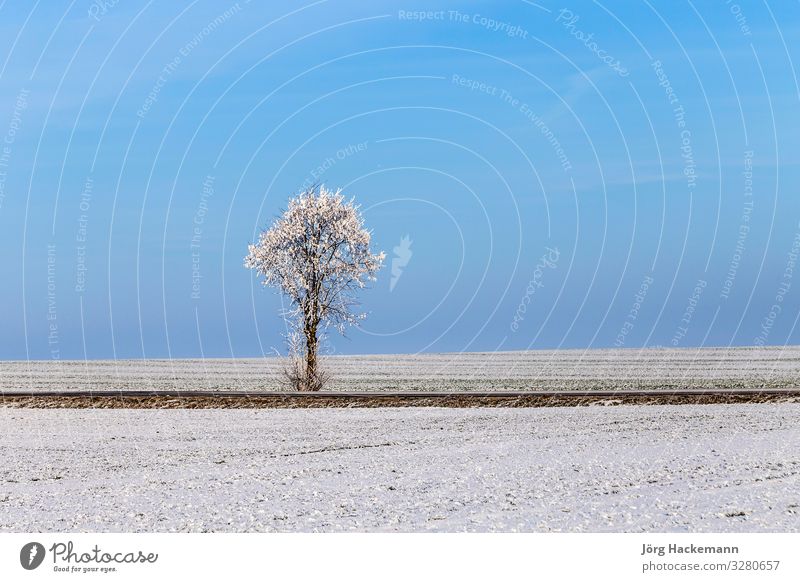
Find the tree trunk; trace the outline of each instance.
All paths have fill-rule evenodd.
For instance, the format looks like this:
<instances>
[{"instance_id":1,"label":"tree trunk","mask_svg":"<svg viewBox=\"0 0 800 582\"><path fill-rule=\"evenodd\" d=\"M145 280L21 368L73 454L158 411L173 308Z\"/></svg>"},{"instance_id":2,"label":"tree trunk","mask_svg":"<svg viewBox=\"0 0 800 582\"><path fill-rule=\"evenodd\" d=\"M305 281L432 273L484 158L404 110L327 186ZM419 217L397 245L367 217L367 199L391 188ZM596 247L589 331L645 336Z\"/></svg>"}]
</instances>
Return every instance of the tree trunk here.
<instances>
[{"instance_id":1,"label":"tree trunk","mask_svg":"<svg viewBox=\"0 0 800 582\"><path fill-rule=\"evenodd\" d=\"M306 365L304 386L303 389L307 391L316 391L320 390L322 386L319 378L318 369L317 353L318 349L317 322L307 320L304 331L306 343Z\"/></svg>"},{"instance_id":2,"label":"tree trunk","mask_svg":"<svg viewBox=\"0 0 800 582\"><path fill-rule=\"evenodd\" d=\"M318 270L320 257L313 251L309 253L312 258L311 284L306 299L304 313L304 331L306 342L306 364L304 389L308 391L319 391L322 387L322 379L318 367L318 328L320 320L320 295L322 282ZM318 228L316 229L313 244L313 248L317 247L319 240Z\"/></svg>"}]
</instances>

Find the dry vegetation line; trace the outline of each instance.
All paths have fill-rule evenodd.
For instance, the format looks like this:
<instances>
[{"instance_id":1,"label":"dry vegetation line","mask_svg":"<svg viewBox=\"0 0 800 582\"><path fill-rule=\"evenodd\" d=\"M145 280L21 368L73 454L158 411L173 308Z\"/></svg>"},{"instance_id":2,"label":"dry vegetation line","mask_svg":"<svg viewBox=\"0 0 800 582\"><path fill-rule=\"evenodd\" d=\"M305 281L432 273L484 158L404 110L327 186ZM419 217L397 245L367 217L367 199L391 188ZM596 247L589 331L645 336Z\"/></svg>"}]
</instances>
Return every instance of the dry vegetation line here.
<instances>
[{"instance_id":1,"label":"dry vegetation line","mask_svg":"<svg viewBox=\"0 0 800 582\"><path fill-rule=\"evenodd\" d=\"M232 408L367 408L390 407L437 407L460 408L488 407L497 408L644 405L773 403L800 402L800 389L732 390L686 390L675 392L661 390L639 391L550 391L528 392L461 392L439 393L412 392L394 393L324 393L172 391L168 392L128 391L116 394L84 392L7 392L0 395L0 406L15 408L82 408L197 409Z\"/></svg>"}]
</instances>

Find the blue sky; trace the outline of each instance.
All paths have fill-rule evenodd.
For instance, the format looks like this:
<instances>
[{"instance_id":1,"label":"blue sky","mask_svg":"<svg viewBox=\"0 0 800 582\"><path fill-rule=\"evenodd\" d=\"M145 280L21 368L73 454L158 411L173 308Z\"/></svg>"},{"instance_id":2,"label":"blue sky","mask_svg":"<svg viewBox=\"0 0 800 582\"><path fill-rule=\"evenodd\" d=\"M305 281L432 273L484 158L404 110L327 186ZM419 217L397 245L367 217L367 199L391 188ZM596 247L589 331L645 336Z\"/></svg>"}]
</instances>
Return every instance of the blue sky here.
<instances>
[{"instance_id":1,"label":"blue sky","mask_svg":"<svg viewBox=\"0 0 800 582\"><path fill-rule=\"evenodd\" d=\"M247 246L304 183L321 181L356 198L387 262L373 288L362 294L369 315L362 328L329 340L330 353L358 353L558 348L783 344L799 340L800 272L794 263L800 247L798 39L800 4L772 2L344 2L282 3L28 2L0 1L0 293L0 359L48 359L258 356L282 349L281 299L241 266ZM405 235L412 240L406 262L393 251Z\"/></svg>"}]
</instances>

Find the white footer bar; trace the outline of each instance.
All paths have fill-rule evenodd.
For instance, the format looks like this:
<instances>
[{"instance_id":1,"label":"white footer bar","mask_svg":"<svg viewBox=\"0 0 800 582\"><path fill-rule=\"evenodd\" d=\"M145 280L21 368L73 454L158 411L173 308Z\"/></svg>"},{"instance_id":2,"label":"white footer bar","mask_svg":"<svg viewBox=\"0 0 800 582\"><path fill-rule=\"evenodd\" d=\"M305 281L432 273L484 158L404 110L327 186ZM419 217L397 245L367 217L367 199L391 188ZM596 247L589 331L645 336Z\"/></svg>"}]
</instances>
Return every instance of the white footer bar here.
<instances>
[{"instance_id":1,"label":"white footer bar","mask_svg":"<svg viewBox=\"0 0 800 582\"><path fill-rule=\"evenodd\" d=\"M196 575L199 579L321 580L334 579L381 581L404 580L612 580L616 582L631 580L800 580L799 534L0 534L0 580L187 580Z\"/></svg>"}]
</instances>

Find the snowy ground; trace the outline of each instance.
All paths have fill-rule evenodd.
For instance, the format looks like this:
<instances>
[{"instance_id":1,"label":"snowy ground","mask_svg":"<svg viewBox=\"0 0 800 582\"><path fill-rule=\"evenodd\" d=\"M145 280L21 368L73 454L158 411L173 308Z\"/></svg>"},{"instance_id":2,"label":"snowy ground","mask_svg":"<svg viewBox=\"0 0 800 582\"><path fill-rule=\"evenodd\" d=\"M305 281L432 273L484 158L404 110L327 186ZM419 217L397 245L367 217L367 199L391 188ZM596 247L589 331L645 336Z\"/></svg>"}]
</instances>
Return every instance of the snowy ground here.
<instances>
[{"instance_id":1,"label":"snowy ground","mask_svg":"<svg viewBox=\"0 0 800 582\"><path fill-rule=\"evenodd\" d=\"M638 531L800 531L800 404L639 406L547 409L458 409L168 410L0 410L0 531Z\"/></svg>"},{"instance_id":2,"label":"snowy ground","mask_svg":"<svg viewBox=\"0 0 800 582\"><path fill-rule=\"evenodd\" d=\"M800 385L800 347L619 350L574 350L412 355L344 356L326 358L326 366L332 377L331 390L531 390L540 389L731 388L792 387ZM0 391L20 389L72 390L79 389L104 390L144 389L279 390L281 361L275 358L256 359L198 360L0 362Z\"/></svg>"}]
</instances>

